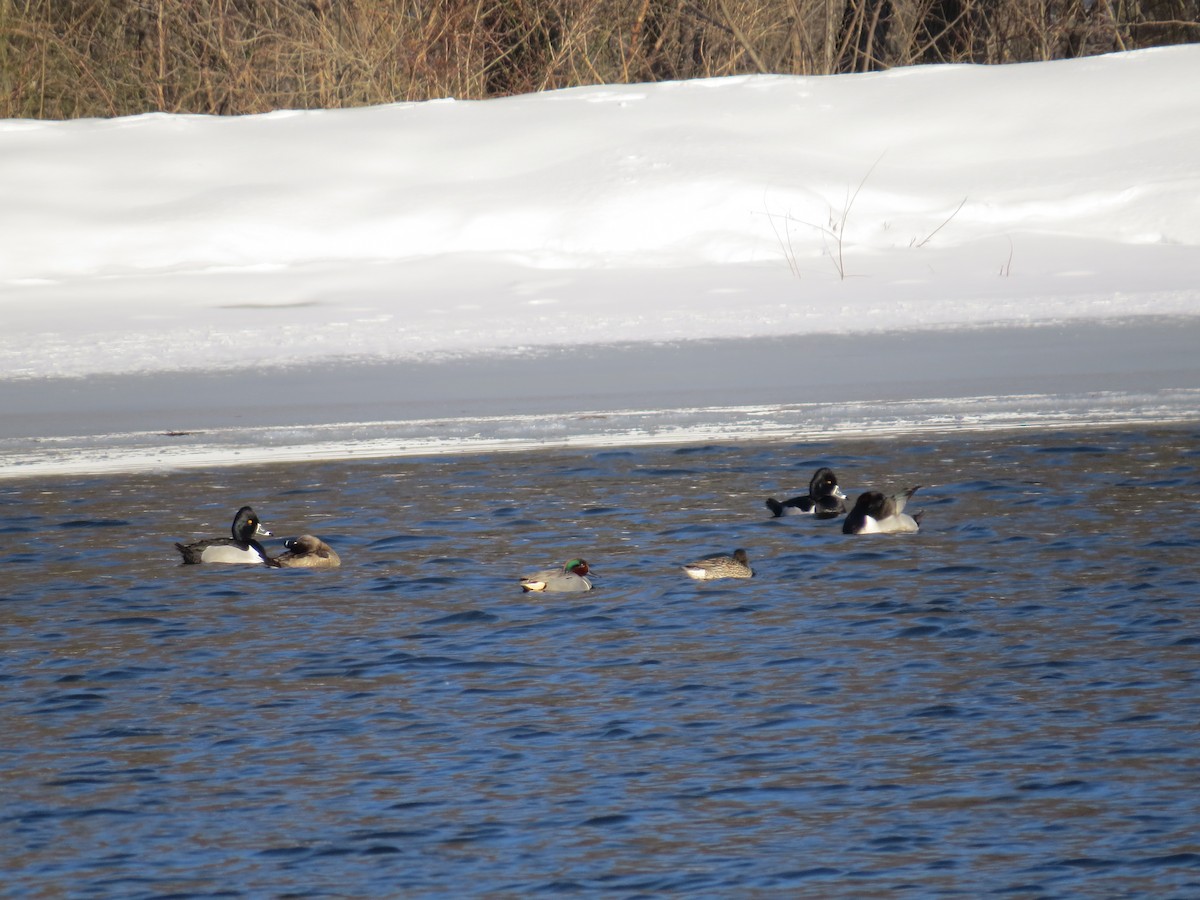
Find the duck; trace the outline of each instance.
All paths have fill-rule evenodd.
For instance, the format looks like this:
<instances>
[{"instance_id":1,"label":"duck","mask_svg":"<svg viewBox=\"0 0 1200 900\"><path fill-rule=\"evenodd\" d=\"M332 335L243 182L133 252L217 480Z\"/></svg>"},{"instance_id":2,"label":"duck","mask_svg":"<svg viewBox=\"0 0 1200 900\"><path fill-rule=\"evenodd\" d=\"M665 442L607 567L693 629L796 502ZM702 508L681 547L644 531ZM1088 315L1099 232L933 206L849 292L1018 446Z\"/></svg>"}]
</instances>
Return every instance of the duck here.
<instances>
[{"instance_id":1,"label":"duck","mask_svg":"<svg viewBox=\"0 0 1200 900\"><path fill-rule=\"evenodd\" d=\"M270 536L271 532L263 528L260 519L250 506L243 506L237 511L231 526L232 538L219 538L203 540L189 544L175 543L176 549L182 554L183 564L215 563L226 564L270 564L264 547L254 539L260 536Z\"/></svg>"},{"instance_id":2,"label":"duck","mask_svg":"<svg viewBox=\"0 0 1200 900\"><path fill-rule=\"evenodd\" d=\"M332 568L340 566L340 556L326 543L314 535L304 534L297 537L287 539L283 542L286 552L274 557L270 561L275 567L290 568Z\"/></svg>"},{"instance_id":3,"label":"duck","mask_svg":"<svg viewBox=\"0 0 1200 900\"><path fill-rule=\"evenodd\" d=\"M714 556L684 565L682 568L689 577L699 580L712 580L726 578L750 578L755 575L749 564L747 552L743 549L735 549L731 556Z\"/></svg>"},{"instance_id":4,"label":"duck","mask_svg":"<svg viewBox=\"0 0 1200 900\"><path fill-rule=\"evenodd\" d=\"M914 533L918 531L923 513L919 512L914 515L909 515L903 512L907 502L920 486L920 485L889 495L876 491L870 491L860 495L843 523L843 534L879 534Z\"/></svg>"},{"instance_id":5,"label":"duck","mask_svg":"<svg viewBox=\"0 0 1200 900\"><path fill-rule=\"evenodd\" d=\"M830 519L845 514L846 510L843 500L847 497L840 487L836 475L828 466L817 469L810 482L808 495L795 497L781 502L773 498L768 498L765 503L775 517L798 514L809 514L819 519Z\"/></svg>"},{"instance_id":6,"label":"duck","mask_svg":"<svg viewBox=\"0 0 1200 900\"><path fill-rule=\"evenodd\" d=\"M588 576L590 572L589 565L586 560L577 558L569 560L561 569L550 569L542 570L522 578L520 583L524 592L580 592L592 590L592 583Z\"/></svg>"}]
</instances>

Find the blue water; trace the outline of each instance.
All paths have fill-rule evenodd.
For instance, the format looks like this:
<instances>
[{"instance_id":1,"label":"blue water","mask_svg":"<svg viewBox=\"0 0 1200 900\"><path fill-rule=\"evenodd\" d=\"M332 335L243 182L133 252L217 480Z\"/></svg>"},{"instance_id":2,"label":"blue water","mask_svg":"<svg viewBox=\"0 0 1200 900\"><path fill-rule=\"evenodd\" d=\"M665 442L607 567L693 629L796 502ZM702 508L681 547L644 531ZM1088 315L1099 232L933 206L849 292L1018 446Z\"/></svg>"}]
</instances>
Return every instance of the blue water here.
<instances>
[{"instance_id":1,"label":"blue water","mask_svg":"<svg viewBox=\"0 0 1200 900\"><path fill-rule=\"evenodd\" d=\"M1200 430L1181 428L789 444L769 443L384 460L1 483L0 837L6 897L405 896L541 895L1161 897L1200 897L1200 570ZM834 466L848 492L923 484L910 507L926 510L920 535L846 538L836 522L769 518L762 500L799 494L819 464ZM240 504L251 503L278 537L312 531L338 548L345 566L329 572L179 565L171 542L222 534ZM590 595L522 595L520 574L583 555L600 575ZM744 546L759 574L751 581L696 584L677 565Z\"/></svg>"}]
</instances>

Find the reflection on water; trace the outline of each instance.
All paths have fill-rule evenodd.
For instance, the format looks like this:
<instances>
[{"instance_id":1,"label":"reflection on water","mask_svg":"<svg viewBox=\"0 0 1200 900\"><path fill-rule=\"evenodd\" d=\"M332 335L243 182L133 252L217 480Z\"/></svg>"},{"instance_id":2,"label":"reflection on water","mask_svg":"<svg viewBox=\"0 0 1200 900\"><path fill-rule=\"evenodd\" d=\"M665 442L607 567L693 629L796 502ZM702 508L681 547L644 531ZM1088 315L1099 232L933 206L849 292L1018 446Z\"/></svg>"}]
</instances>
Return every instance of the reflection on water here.
<instances>
[{"instance_id":1,"label":"reflection on water","mask_svg":"<svg viewBox=\"0 0 1200 900\"><path fill-rule=\"evenodd\" d=\"M838 895L1195 895L1200 892L1195 714L1200 694L1198 432L1181 429L807 445L747 444L299 465L1 484L2 754L5 887L19 895L195 896L216 893L336 896L568 892ZM918 536L845 538L836 522L769 518L763 499L802 492L819 464L834 466L848 492L923 484L912 505L927 512ZM334 571L178 566L172 541L226 533L234 509L250 502L278 537L312 531L336 546L345 565ZM600 576L590 595L522 595L520 574L582 555ZM745 546L759 575L752 581L697 583L682 576L680 562Z\"/></svg>"}]
</instances>

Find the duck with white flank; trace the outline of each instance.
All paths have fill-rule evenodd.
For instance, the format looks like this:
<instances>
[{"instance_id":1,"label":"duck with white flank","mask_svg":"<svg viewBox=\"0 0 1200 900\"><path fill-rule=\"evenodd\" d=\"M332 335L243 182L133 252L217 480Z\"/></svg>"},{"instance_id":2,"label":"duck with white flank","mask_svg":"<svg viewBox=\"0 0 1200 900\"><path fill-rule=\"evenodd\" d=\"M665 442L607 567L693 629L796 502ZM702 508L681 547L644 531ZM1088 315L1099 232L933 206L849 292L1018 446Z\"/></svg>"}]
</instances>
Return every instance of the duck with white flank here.
<instances>
[{"instance_id":1,"label":"duck with white flank","mask_svg":"<svg viewBox=\"0 0 1200 900\"><path fill-rule=\"evenodd\" d=\"M263 564L269 562L265 550L255 537L270 536L271 532L263 528L258 517L250 506L244 506L236 513L231 526L231 538L214 538L188 544L176 543L175 547L182 554L184 564L216 563L221 564Z\"/></svg>"},{"instance_id":2,"label":"duck with white flank","mask_svg":"<svg viewBox=\"0 0 1200 900\"><path fill-rule=\"evenodd\" d=\"M866 492L859 496L854 506L843 523L843 534L879 534L914 533L918 531L923 512L919 512L914 515L904 513L905 506L910 497L919 489L919 485L889 496L877 491Z\"/></svg>"},{"instance_id":3,"label":"duck with white flank","mask_svg":"<svg viewBox=\"0 0 1200 900\"><path fill-rule=\"evenodd\" d=\"M774 517L779 517L798 514L811 515L819 519L835 518L845 513L846 509L843 500L847 497L839 485L836 474L829 467L820 467L810 481L808 494L781 501L772 498L766 499L766 505L771 511Z\"/></svg>"}]
</instances>

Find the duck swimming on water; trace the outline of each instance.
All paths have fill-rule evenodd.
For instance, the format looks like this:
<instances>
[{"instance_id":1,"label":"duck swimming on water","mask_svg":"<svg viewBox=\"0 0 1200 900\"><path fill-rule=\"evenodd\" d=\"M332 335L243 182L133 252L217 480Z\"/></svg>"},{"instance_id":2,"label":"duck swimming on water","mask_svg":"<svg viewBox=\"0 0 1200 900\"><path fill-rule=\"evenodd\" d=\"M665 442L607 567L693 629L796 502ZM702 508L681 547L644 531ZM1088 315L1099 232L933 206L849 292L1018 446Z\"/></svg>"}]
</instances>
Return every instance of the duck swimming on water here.
<instances>
[{"instance_id":1,"label":"duck swimming on water","mask_svg":"<svg viewBox=\"0 0 1200 900\"><path fill-rule=\"evenodd\" d=\"M903 513L907 502L920 486L918 485L889 496L877 491L866 492L858 497L853 508L847 516L843 524L843 534L879 534L914 533L918 531L923 512L919 512L914 515Z\"/></svg>"},{"instance_id":2,"label":"duck swimming on water","mask_svg":"<svg viewBox=\"0 0 1200 900\"><path fill-rule=\"evenodd\" d=\"M262 536L270 536L271 532L263 528L258 517L250 506L243 506L237 511L231 526L231 538L218 538L202 540L188 544L176 543L175 547L182 554L183 564L217 563L222 564L263 564L269 561L263 546L254 538Z\"/></svg>"},{"instance_id":3,"label":"duck swimming on water","mask_svg":"<svg viewBox=\"0 0 1200 900\"><path fill-rule=\"evenodd\" d=\"M340 566L340 557L327 543L313 535L305 534L284 541L285 552L271 559L269 563L276 567L291 568L332 568Z\"/></svg>"},{"instance_id":4,"label":"duck swimming on water","mask_svg":"<svg viewBox=\"0 0 1200 900\"><path fill-rule=\"evenodd\" d=\"M576 558L568 561L561 569L545 569L522 578L520 583L524 592L580 592L592 590L592 584L589 578L589 565L585 560Z\"/></svg>"},{"instance_id":5,"label":"duck swimming on water","mask_svg":"<svg viewBox=\"0 0 1200 900\"><path fill-rule=\"evenodd\" d=\"M781 501L771 498L766 499L766 505L775 517L802 514L812 515L819 519L835 518L845 513L846 509L843 500L847 497L839 485L836 474L829 467L820 467L810 481L808 494Z\"/></svg>"},{"instance_id":6,"label":"duck swimming on water","mask_svg":"<svg viewBox=\"0 0 1200 900\"><path fill-rule=\"evenodd\" d=\"M716 556L703 559L683 566L684 571L689 577L699 580L712 580L726 578L750 578L755 575L749 564L747 552L743 549L733 550L732 556Z\"/></svg>"}]
</instances>

